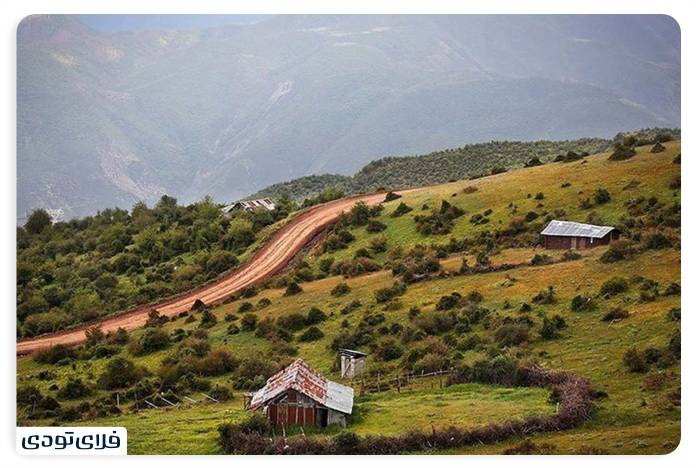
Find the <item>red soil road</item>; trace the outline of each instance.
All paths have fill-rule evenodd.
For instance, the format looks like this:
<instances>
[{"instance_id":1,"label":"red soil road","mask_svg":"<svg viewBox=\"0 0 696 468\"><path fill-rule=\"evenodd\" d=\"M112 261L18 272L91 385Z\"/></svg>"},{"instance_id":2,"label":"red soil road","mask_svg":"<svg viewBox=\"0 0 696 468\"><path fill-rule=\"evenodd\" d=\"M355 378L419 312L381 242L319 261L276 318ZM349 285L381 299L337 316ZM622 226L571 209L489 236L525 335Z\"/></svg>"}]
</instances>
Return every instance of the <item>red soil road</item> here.
<instances>
[{"instance_id":1,"label":"red soil road","mask_svg":"<svg viewBox=\"0 0 696 468\"><path fill-rule=\"evenodd\" d=\"M53 346L58 344L75 345L85 341L85 331L96 326L104 332L114 331L120 327L130 330L143 326L150 311L154 309L166 316L170 317L191 309L194 302L198 299L209 305L217 304L244 288L264 281L279 271L315 236L338 218L341 213L350 209L355 203L362 201L374 206L384 200L385 193L378 193L344 198L316 206L301 214L280 229L272 237L246 264L216 281L185 293L164 300L158 303L141 306L105 319L62 331L43 335L17 342L17 354L29 354L39 349Z\"/></svg>"}]
</instances>

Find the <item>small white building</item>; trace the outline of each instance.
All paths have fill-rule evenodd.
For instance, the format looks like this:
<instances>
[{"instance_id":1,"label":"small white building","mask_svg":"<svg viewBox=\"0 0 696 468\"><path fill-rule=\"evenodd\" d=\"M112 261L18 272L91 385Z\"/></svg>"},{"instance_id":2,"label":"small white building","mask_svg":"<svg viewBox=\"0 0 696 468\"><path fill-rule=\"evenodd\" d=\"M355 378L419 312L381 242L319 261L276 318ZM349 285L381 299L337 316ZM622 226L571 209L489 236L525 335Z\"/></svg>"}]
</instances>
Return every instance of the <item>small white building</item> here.
<instances>
[{"instance_id":1,"label":"small white building","mask_svg":"<svg viewBox=\"0 0 696 468\"><path fill-rule=\"evenodd\" d=\"M359 351L347 349L339 349L339 354L341 366L341 378L348 379L354 378L362 374L366 369L366 362L367 354Z\"/></svg>"}]
</instances>

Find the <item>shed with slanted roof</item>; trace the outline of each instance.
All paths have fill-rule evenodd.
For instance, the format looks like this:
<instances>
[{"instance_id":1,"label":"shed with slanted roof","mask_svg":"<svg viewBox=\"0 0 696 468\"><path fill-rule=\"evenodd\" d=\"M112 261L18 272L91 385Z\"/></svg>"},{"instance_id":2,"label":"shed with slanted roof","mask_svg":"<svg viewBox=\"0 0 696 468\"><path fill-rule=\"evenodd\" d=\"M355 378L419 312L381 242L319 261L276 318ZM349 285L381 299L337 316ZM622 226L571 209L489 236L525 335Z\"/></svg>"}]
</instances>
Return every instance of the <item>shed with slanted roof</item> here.
<instances>
[{"instance_id":1,"label":"shed with slanted roof","mask_svg":"<svg viewBox=\"0 0 696 468\"><path fill-rule=\"evenodd\" d=\"M294 425L326 427L335 424L346 426L346 417L352 413L353 401L353 389L329 380L306 364L302 359L297 359L292 364L269 378L263 388L253 394L249 409L263 411L272 423L278 426L290 426Z\"/></svg>"},{"instance_id":2,"label":"shed with slanted roof","mask_svg":"<svg viewBox=\"0 0 696 468\"><path fill-rule=\"evenodd\" d=\"M600 226L567 221L551 220L541 233L543 245L546 249L584 249L609 244L614 241L619 239L620 235L619 231L615 227L609 226Z\"/></svg>"}]
</instances>

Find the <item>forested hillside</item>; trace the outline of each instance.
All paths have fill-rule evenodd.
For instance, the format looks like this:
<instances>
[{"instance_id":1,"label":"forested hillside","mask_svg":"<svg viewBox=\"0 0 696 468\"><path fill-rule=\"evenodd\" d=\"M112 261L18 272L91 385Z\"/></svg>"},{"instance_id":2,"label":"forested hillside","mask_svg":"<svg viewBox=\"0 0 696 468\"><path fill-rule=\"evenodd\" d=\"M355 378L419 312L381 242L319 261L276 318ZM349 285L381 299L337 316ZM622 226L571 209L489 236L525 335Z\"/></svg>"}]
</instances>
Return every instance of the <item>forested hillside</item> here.
<instances>
[{"instance_id":1,"label":"forested hillside","mask_svg":"<svg viewBox=\"0 0 696 468\"><path fill-rule=\"evenodd\" d=\"M653 128L630 132L619 133L613 140L597 138L583 138L575 140L522 142L518 141L494 141L443 150L424 155L397 157L389 157L370 162L351 177L336 175L314 175L272 185L254 194L250 198L287 196L292 199L300 200L317 195L325 189L332 188L347 194L368 192L381 188L394 189L434 184L463 179L473 178L527 165L547 162L564 156L569 152L581 155L591 154L604 151L628 134L634 135L643 142L652 142L657 134L669 135L670 139L680 137L680 129Z\"/></svg>"},{"instance_id":2,"label":"forested hillside","mask_svg":"<svg viewBox=\"0 0 696 468\"><path fill-rule=\"evenodd\" d=\"M296 206L288 200L279 199L276 211L236 212L230 217L222 216L221 207L208 198L187 206L178 205L175 198L164 196L152 209L143 203L136 204L130 212L122 209L109 209L85 218L52 224L49 215L41 209L33 212L24 227L17 228L17 334L24 337L58 330L73 324L84 322L193 288L235 267L247 258L255 243L263 240L268 232L267 226L286 217Z\"/></svg>"}]
</instances>

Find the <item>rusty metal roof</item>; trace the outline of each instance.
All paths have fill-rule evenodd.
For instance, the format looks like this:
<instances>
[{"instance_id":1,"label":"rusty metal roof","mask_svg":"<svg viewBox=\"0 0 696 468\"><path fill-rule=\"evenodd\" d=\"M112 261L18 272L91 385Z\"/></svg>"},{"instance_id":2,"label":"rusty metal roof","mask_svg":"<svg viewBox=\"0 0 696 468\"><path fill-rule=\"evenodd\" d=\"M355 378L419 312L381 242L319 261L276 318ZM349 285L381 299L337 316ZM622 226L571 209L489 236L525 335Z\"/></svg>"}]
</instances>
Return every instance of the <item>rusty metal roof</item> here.
<instances>
[{"instance_id":1,"label":"rusty metal roof","mask_svg":"<svg viewBox=\"0 0 696 468\"><path fill-rule=\"evenodd\" d=\"M609 226L599 226L568 221L551 220L541 233L542 235L559 236L579 237L602 238L616 228Z\"/></svg>"},{"instance_id":2,"label":"rusty metal roof","mask_svg":"<svg viewBox=\"0 0 696 468\"><path fill-rule=\"evenodd\" d=\"M353 389L349 387L328 380L318 372L309 366L301 359L297 359L292 364L272 376L267 380L266 385L254 394L249 409L255 409L265 404L285 392L291 389L303 394L315 401L329 408L348 414L352 413L353 399Z\"/></svg>"}]
</instances>

